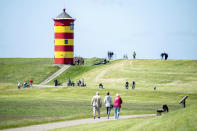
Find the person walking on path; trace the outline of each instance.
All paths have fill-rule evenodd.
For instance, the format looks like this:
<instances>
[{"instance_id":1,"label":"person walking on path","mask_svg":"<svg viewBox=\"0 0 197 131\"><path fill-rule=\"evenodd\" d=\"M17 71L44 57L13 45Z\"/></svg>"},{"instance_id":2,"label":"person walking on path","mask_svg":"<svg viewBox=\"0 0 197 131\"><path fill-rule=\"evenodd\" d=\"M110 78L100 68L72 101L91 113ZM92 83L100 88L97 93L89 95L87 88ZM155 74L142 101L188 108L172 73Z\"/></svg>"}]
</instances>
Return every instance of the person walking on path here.
<instances>
[{"instance_id":1,"label":"person walking on path","mask_svg":"<svg viewBox=\"0 0 197 131\"><path fill-rule=\"evenodd\" d=\"M114 114L115 120L118 120L121 106L122 102L122 100L119 94L117 93L115 98L114 99L114 106L113 104L114 110Z\"/></svg>"},{"instance_id":2,"label":"person walking on path","mask_svg":"<svg viewBox=\"0 0 197 131\"><path fill-rule=\"evenodd\" d=\"M109 92L108 91L105 97L104 102L106 107L107 113L107 118L109 119L111 109L112 103L112 99Z\"/></svg>"},{"instance_id":3,"label":"person walking on path","mask_svg":"<svg viewBox=\"0 0 197 131\"><path fill-rule=\"evenodd\" d=\"M100 109L102 106L102 101L100 95L99 97L99 93L97 90L95 97L94 95L91 101L91 105L93 106L93 117L95 120L96 112L98 112L98 117L100 120Z\"/></svg>"}]
</instances>

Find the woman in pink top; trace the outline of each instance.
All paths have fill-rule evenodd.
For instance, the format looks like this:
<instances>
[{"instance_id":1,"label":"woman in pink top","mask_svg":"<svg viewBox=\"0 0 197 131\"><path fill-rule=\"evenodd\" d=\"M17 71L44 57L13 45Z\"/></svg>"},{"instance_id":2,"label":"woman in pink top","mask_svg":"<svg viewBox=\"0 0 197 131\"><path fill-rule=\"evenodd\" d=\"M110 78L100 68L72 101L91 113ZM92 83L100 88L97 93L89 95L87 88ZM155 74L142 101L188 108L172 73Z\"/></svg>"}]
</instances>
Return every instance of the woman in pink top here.
<instances>
[{"instance_id":1,"label":"woman in pink top","mask_svg":"<svg viewBox=\"0 0 197 131\"><path fill-rule=\"evenodd\" d=\"M122 102L122 100L119 94L117 93L115 98L114 99L114 103L113 108L114 106L114 113L115 119L116 121L119 117L120 110Z\"/></svg>"}]
</instances>

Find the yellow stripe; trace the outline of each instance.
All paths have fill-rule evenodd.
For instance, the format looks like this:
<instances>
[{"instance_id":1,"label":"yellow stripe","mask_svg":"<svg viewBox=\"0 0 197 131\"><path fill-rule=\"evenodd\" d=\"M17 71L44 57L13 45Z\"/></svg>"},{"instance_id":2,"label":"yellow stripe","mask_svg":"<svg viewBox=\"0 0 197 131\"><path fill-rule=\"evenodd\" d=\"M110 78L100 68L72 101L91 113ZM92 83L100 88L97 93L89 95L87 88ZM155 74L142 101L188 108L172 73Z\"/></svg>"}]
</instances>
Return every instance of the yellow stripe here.
<instances>
[{"instance_id":1,"label":"yellow stripe","mask_svg":"<svg viewBox=\"0 0 197 131\"><path fill-rule=\"evenodd\" d=\"M55 52L55 58L73 58L73 52Z\"/></svg>"},{"instance_id":2,"label":"yellow stripe","mask_svg":"<svg viewBox=\"0 0 197 131\"><path fill-rule=\"evenodd\" d=\"M56 26L54 27L55 33L73 33L74 31L75 30L70 30L70 26Z\"/></svg>"},{"instance_id":3,"label":"yellow stripe","mask_svg":"<svg viewBox=\"0 0 197 131\"><path fill-rule=\"evenodd\" d=\"M55 39L55 45L73 45L73 39ZM68 40L68 44L65 44L65 40Z\"/></svg>"}]
</instances>

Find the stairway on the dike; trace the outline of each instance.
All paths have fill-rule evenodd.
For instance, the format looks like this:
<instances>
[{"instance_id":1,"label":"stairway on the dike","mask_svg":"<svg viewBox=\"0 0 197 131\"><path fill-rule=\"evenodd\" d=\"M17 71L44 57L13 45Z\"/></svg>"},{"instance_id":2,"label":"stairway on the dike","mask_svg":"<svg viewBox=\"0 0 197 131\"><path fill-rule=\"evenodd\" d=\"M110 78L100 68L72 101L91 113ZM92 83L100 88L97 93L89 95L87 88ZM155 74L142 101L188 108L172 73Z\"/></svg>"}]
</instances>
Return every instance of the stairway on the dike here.
<instances>
[{"instance_id":1,"label":"stairway on the dike","mask_svg":"<svg viewBox=\"0 0 197 131\"><path fill-rule=\"evenodd\" d=\"M39 84L44 85L46 84L61 74L71 66L72 65L63 65L60 69L46 79L42 82Z\"/></svg>"}]
</instances>

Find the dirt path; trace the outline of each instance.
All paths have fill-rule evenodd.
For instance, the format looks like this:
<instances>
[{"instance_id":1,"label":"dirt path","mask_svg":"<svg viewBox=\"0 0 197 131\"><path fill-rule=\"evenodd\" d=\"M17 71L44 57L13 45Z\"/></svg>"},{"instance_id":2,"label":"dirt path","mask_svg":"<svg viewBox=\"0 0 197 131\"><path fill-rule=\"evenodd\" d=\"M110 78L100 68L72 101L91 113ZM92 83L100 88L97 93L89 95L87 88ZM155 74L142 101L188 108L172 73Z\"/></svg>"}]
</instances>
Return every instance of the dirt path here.
<instances>
[{"instance_id":1,"label":"dirt path","mask_svg":"<svg viewBox=\"0 0 197 131\"><path fill-rule=\"evenodd\" d=\"M41 85L34 84L33 87L34 88L63 88L67 86L61 86L47 85L43 85L39 84Z\"/></svg>"},{"instance_id":2,"label":"dirt path","mask_svg":"<svg viewBox=\"0 0 197 131\"><path fill-rule=\"evenodd\" d=\"M101 119L95 119L95 120L91 118L85 119L75 120L60 122L51 123L36 125L34 125L26 127L15 128L3 130L0 131L44 131L53 129L57 128L61 128L65 127L74 126L82 124L87 124L101 122L107 121L114 120L114 117L110 117L110 119L108 119L105 117L101 117ZM120 116L119 120L120 119L137 118L143 117L154 116L156 115L154 114L145 114L143 115L132 115Z\"/></svg>"},{"instance_id":3,"label":"dirt path","mask_svg":"<svg viewBox=\"0 0 197 131\"><path fill-rule=\"evenodd\" d=\"M102 80L102 81L107 79L102 79L103 76L107 73L113 70L119 70L124 71L124 65L131 65L132 67L132 61L130 60L126 60L124 61L110 65L110 66L103 68L104 69L100 71L96 77L96 81L98 81ZM116 79L112 80L110 81L116 81ZM120 79L120 81L124 80L125 79Z\"/></svg>"}]
</instances>

